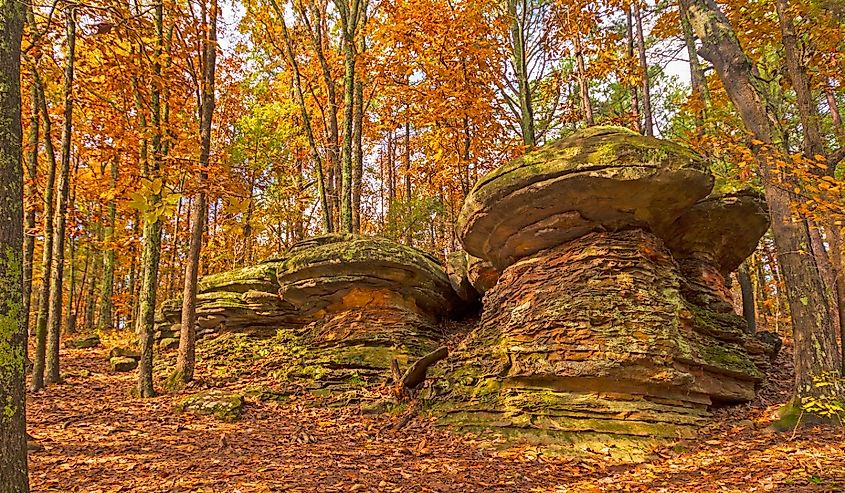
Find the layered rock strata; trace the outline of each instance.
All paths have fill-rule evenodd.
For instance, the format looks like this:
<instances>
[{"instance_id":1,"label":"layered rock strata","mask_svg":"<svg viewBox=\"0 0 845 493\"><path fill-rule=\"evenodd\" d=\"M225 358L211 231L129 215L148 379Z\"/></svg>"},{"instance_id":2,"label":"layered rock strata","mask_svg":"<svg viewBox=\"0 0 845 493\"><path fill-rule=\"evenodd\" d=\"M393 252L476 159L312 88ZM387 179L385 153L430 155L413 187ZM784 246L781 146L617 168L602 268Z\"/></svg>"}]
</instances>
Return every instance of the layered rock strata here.
<instances>
[{"instance_id":1,"label":"layered rock strata","mask_svg":"<svg viewBox=\"0 0 845 493\"><path fill-rule=\"evenodd\" d=\"M607 453L626 460L637 460L656 442L693 435L713 404L750 400L767 367L764 345L746 333L744 320L725 305L724 277L750 253L769 224L761 198L749 193L707 198L714 182L703 159L680 146L615 128L597 127L541 149L500 168L478 182L467 199L459 221L460 238L469 254L488 261L503 274L485 296L481 322L452 356L451 399L442 409L442 422L470 429L490 429L580 451ZM744 223L738 220L750 210L755 216Z\"/></svg>"},{"instance_id":2,"label":"layered rock strata","mask_svg":"<svg viewBox=\"0 0 845 493\"><path fill-rule=\"evenodd\" d=\"M290 370L291 375L304 375L329 380L380 374L389 368L393 357L403 362L434 349L441 336L438 321L458 309L459 301L444 270L433 257L418 250L381 238L350 235L330 235L298 242L282 256L254 266L205 277L200 281L197 308L197 326L199 335L218 332L239 331L270 335L281 329L291 330L298 345L308 349ZM163 304L159 335L169 337L178 334L181 302L169 301Z\"/></svg>"}]
</instances>

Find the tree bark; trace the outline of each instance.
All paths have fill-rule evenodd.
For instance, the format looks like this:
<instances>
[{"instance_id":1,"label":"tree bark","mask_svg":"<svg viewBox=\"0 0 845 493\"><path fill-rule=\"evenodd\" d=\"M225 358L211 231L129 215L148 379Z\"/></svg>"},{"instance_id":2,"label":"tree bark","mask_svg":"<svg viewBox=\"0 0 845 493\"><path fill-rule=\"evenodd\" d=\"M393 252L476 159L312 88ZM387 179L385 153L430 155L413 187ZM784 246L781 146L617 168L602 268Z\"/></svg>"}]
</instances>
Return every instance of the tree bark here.
<instances>
[{"instance_id":1,"label":"tree bark","mask_svg":"<svg viewBox=\"0 0 845 493\"><path fill-rule=\"evenodd\" d=\"M352 232L361 233L361 200L363 181L363 135L364 113L363 88L363 77L357 77L354 84L353 141L352 197ZM363 33L367 15L365 2L359 21L360 25L359 29L360 33L358 44L358 52L363 53L366 49L365 37Z\"/></svg>"},{"instance_id":2,"label":"tree bark","mask_svg":"<svg viewBox=\"0 0 845 493\"><path fill-rule=\"evenodd\" d=\"M525 0L508 0L507 8L510 21L510 39L512 51L511 59L517 80L517 85L520 114L520 126L523 143L526 147L530 148L536 145L535 127L533 107L533 96L529 79L525 30L526 31L525 21L529 7Z\"/></svg>"},{"instance_id":3,"label":"tree bark","mask_svg":"<svg viewBox=\"0 0 845 493\"><path fill-rule=\"evenodd\" d=\"M38 195L37 179L38 157L38 151L40 135L40 121L39 92L38 84L33 80L30 86L30 125L27 145L28 149L26 168L25 204L23 252L23 308L24 324L28 336L30 331L30 318L32 295L34 255L36 228L36 209L35 205ZM38 70L33 62L32 71Z\"/></svg>"},{"instance_id":4,"label":"tree bark","mask_svg":"<svg viewBox=\"0 0 845 493\"><path fill-rule=\"evenodd\" d=\"M697 53L695 43L695 37L684 5L681 2L680 9L680 17L683 35L686 46L689 59L692 95L698 99L698 103L700 107L696 109L695 116L695 121L697 130L700 137L704 132L704 120L706 116L706 111L710 101L710 96L703 68Z\"/></svg>"},{"instance_id":5,"label":"tree bark","mask_svg":"<svg viewBox=\"0 0 845 493\"><path fill-rule=\"evenodd\" d=\"M191 212L191 235L189 251L185 273L179 347L177 359L176 376L183 384L192 381L195 367L196 313L197 284L203 235L207 214L206 195L204 189L210 157L212 120L215 106L215 78L216 64L218 0L211 0L208 12L207 33L202 46L203 71L201 84L200 125L199 190ZM205 12L205 3L201 5Z\"/></svg>"},{"instance_id":6,"label":"tree bark","mask_svg":"<svg viewBox=\"0 0 845 493\"><path fill-rule=\"evenodd\" d=\"M108 209L108 221L104 228L103 265L103 274L100 301L100 307L98 325L99 329L107 329L115 326L113 318L113 303L112 298L114 290L115 265L116 261L115 245L116 217L116 198L110 198ZM119 176L118 155L115 156L111 164L111 180L110 185L113 192L117 188Z\"/></svg>"},{"instance_id":7,"label":"tree bark","mask_svg":"<svg viewBox=\"0 0 845 493\"><path fill-rule=\"evenodd\" d=\"M344 77L344 104L343 131L341 155L341 200L340 207L341 215L340 228L342 232L349 233L353 232L352 219L352 155L354 103L354 95L356 59L356 49L355 44L361 5L361 0L334 0L340 14L343 37Z\"/></svg>"},{"instance_id":8,"label":"tree bark","mask_svg":"<svg viewBox=\"0 0 845 493\"><path fill-rule=\"evenodd\" d=\"M694 30L702 42L701 55L712 63L746 126L762 145L755 145L762 180L772 219L772 226L780 265L784 276L791 315L795 345L794 353L796 377L796 405L801 405L809 399L842 401L845 389L841 380L841 363L822 281L812 250L807 221L801 217L796 221L791 208L800 199L791 193L791 183L779 175L775 162L785 152L784 143L776 131L777 119L770 109L762 83L756 76L753 66L741 47L729 21L712 0L682 0L688 12ZM821 386L815 385L814 379L830 380L831 385Z\"/></svg>"},{"instance_id":9,"label":"tree bark","mask_svg":"<svg viewBox=\"0 0 845 493\"><path fill-rule=\"evenodd\" d=\"M838 105L833 91L829 85L825 85L825 94L828 104L835 133L837 137L840 146L845 146L845 127L843 124Z\"/></svg>"},{"instance_id":10,"label":"tree bark","mask_svg":"<svg viewBox=\"0 0 845 493\"><path fill-rule=\"evenodd\" d=\"M631 112L635 124L635 128L638 132L642 132L639 111L639 106L638 89L636 84L631 84L630 88L631 102ZM629 6L626 10L626 19L627 53L630 60L634 60L634 46L633 23L631 8Z\"/></svg>"},{"instance_id":11,"label":"tree bark","mask_svg":"<svg viewBox=\"0 0 845 493\"><path fill-rule=\"evenodd\" d=\"M636 27L638 53L640 68L642 73L643 115L644 124L643 126L644 134L650 136L654 136L654 128L653 115L651 103L649 78L645 44L645 39L643 29L642 17L639 0L632 2L633 7L633 11Z\"/></svg>"},{"instance_id":12,"label":"tree bark","mask_svg":"<svg viewBox=\"0 0 845 493\"><path fill-rule=\"evenodd\" d=\"M49 384L60 382L59 348L60 344L62 305L65 231L70 184L70 163L73 105L73 90L76 26L74 5L70 4L66 8L67 25L66 29L67 37L63 94L64 100L64 118L62 138L61 168L57 180L57 199L54 218L54 232L50 286L50 302L48 316L47 356L45 370L45 382Z\"/></svg>"},{"instance_id":13,"label":"tree bark","mask_svg":"<svg viewBox=\"0 0 845 493\"><path fill-rule=\"evenodd\" d=\"M0 3L0 215L3 219L0 223L0 395L2 399L0 416L0 493L25 493L29 491L28 483L25 417L25 393L24 389L26 332L22 310L23 298L22 246L23 242L23 175L21 159L22 145L20 79L20 54L25 3L13 0Z\"/></svg>"},{"instance_id":14,"label":"tree bark","mask_svg":"<svg viewBox=\"0 0 845 493\"><path fill-rule=\"evenodd\" d=\"M36 391L44 387L44 377L46 361L46 350L48 326L51 281L52 261L54 199L56 184L57 163L52 140L51 122L43 89L43 82L35 71L34 75L39 91L39 110L43 119L45 152L47 156L48 171L43 200L43 222L44 240L42 256L42 278L39 290L38 305L36 325L36 345L33 366L31 390ZM34 17L30 17L30 24L34 26Z\"/></svg>"},{"instance_id":15,"label":"tree bark","mask_svg":"<svg viewBox=\"0 0 845 493\"><path fill-rule=\"evenodd\" d=\"M277 20L282 28L285 45L285 54L292 71L294 87L301 114L303 121L303 125L309 145L311 157L316 167L317 182L321 205L324 231L329 234L334 231L332 213L332 209L326 189L327 185L324 173L323 164L312 128L311 119L307 108L301 83L301 76L298 64L293 51L293 44L286 25L284 12L275 0L270 0L277 15Z\"/></svg>"},{"instance_id":16,"label":"tree bark","mask_svg":"<svg viewBox=\"0 0 845 493\"><path fill-rule=\"evenodd\" d=\"M586 70L580 34L576 33L574 37L577 74L583 116L587 125L590 126L594 125L594 117L590 99L588 81L586 75Z\"/></svg>"},{"instance_id":17,"label":"tree bark","mask_svg":"<svg viewBox=\"0 0 845 493\"><path fill-rule=\"evenodd\" d=\"M737 272L737 278L741 289L743 317L746 321L748 330L751 334L756 333L756 323L755 302L753 285L751 281L751 277L748 269L747 262L743 262L740 266Z\"/></svg>"},{"instance_id":18,"label":"tree bark","mask_svg":"<svg viewBox=\"0 0 845 493\"><path fill-rule=\"evenodd\" d=\"M818 111L811 92L809 76L805 70L799 52L799 40L794 28L794 18L789 9L787 0L776 0L775 4L780 24L788 76L796 96L796 103L804 139L804 152L807 157L812 158L817 155L824 155L825 151L819 123Z\"/></svg>"},{"instance_id":19,"label":"tree bark","mask_svg":"<svg viewBox=\"0 0 845 493\"><path fill-rule=\"evenodd\" d=\"M153 346L154 318L161 251L161 216L150 217L145 213L144 222L142 262L141 263L142 279L136 332L138 336L141 355L138 368L138 396L144 398L155 396L152 373L153 359ZM151 122L154 130L151 139L153 156L148 169L147 177L151 182L161 178L160 170L162 158L161 89L162 66L160 62L164 44L163 27L163 3L155 3L155 23L156 39L153 67L154 76L151 86ZM153 207L162 200L161 190L147 198Z\"/></svg>"}]
</instances>

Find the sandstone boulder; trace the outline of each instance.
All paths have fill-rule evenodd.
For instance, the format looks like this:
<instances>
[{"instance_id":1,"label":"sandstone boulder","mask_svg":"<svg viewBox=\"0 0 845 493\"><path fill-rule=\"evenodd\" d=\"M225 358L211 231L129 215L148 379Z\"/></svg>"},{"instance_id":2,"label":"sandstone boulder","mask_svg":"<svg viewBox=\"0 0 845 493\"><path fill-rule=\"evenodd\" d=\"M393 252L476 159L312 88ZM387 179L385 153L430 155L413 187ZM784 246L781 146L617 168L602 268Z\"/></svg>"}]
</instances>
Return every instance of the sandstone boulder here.
<instances>
[{"instance_id":1,"label":"sandstone boulder","mask_svg":"<svg viewBox=\"0 0 845 493\"><path fill-rule=\"evenodd\" d=\"M620 127L593 127L538 149L495 170L479 180L466 199L458 219L457 229L465 249L470 254L492 262L499 270L520 259L594 231L612 231L634 227L657 231L674 222L686 209L709 194L714 182L704 161L694 153L674 143L646 137Z\"/></svg>"},{"instance_id":2,"label":"sandstone boulder","mask_svg":"<svg viewBox=\"0 0 845 493\"><path fill-rule=\"evenodd\" d=\"M467 263L467 278L471 285L482 295L495 286L501 274L501 272L493 266L491 262L472 256L468 256Z\"/></svg>"},{"instance_id":3,"label":"sandstone boulder","mask_svg":"<svg viewBox=\"0 0 845 493\"><path fill-rule=\"evenodd\" d=\"M725 283L720 270L734 268L751 250L765 230L757 218L745 220L742 233L712 222L743 210L757 211L760 204L745 194L705 200L714 182L701 158L677 145L614 128L593 128L543 148L493 172L475 185L461 214L461 239L467 251L503 269L497 283L486 292L480 324L452 355L451 399L441 407L443 422L467 429L491 429L573 451L607 453L623 460L640 460L654 443L694 435L714 404L749 401L768 366L767 347L745 333L743 319L719 303ZM713 259L706 266L699 257ZM732 236L745 236L732 243Z\"/></svg>"},{"instance_id":4,"label":"sandstone boulder","mask_svg":"<svg viewBox=\"0 0 845 493\"><path fill-rule=\"evenodd\" d=\"M435 258L423 252L383 238L334 234L299 242L278 258L247 268L204 277L199 284L197 313L199 329L215 332L242 331L259 334L284 329L295 335L292 344L302 347L301 357L291 363L286 371L289 376L307 378L322 387L357 379L364 381L381 376L389 370L392 357L403 363L436 348L441 336L439 320L458 312L462 302L453 290L446 272ZM158 333L169 338L178 333L178 325L167 327L168 321L178 321L179 303L170 303L162 317Z\"/></svg>"},{"instance_id":5,"label":"sandstone boulder","mask_svg":"<svg viewBox=\"0 0 845 493\"><path fill-rule=\"evenodd\" d=\"M128 372L133 370L137 368L138 364L138 360L133 358L121 356L115 356L111 357L109 361L112 371L117 372Z\"/></svg>"},{"instance_id":6,"label":"sandstone boulder","mask_svg":"<svg viewBox=\"0 0 845 493\"><path fill-rule=\"evenodd\" d=\"M446 263L446 271L453 289L461 300L465 305L474 307L479 302L479 292L472 284L468 277L468 257L466 253L462 251L456 251L447 256Z\"/></svg>"},{"instance_id":7,"label":"sandstone boulder","mask_svg":"<svg viewBox=\"0 0 845 493\"><path fill-rule=\"evenodd\" d=\"M183 399L176 407L179 412L190 412L201 415L212 415L223 421L237 421L240 417L243 411L244 403L244 399L242 395L216 390L208 390L191 395Z\"/></svg>"}]
</instances>

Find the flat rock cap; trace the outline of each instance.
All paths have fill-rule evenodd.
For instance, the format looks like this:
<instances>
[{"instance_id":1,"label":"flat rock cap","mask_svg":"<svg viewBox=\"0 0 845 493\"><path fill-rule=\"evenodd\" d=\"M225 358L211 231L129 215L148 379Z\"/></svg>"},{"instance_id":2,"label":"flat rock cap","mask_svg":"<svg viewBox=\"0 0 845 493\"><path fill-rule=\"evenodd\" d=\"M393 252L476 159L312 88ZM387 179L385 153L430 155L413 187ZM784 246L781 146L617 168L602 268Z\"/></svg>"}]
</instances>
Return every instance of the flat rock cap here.
<instances>
[{"instance_id":1,"label":"flat rock cap","mask_svg":"<svg viewBox=\"0 0 845 493\"><path fill-rule=\"evenodd\" d=\"M703 159L693 152L675 143L641 135L622 127L591 127L543 147L498 168L479 180L466 199L458 219L458 233L466 252L489 261L500 270L519 259L572 240L593 231L616 230L638 227L652 231L662 231L691 206L709 194L714 181Z\"/></svg>"},{"instance_id":2,"label":"flat rock cap","mask_svg":"<svg viewBox=\"0 0 845 493\"><path fill-rule=\"evenodd\" d=\"M743 261L753 253L760 239L769 228L770 220L766 203L764 197L756 191L745 189L737 192L709 197L697 203L680 217L661 235L674 255L681 257L699 254L711 256L723 274L728 274L736 270Z\"/></svg>"},{"instance_id":3,"label":"flat rock cap","mask_svg":"<svg viewBox=\"0 0 845 493\"><path fill-rule=\"evenodd\" d=\"M446 316L456 308L458 300L445 271L436 258L424 252L385 238L350 234L332 234L301 241L293 245L282 259L278 260L276 274L282 298L305 311L319 310L329 305L373 305L377 300L367 298L367 292L379 291L390 292L415 305L423 312L438 317ZM361 299L356 301L355 296L349 293L360 293Z\"/></svg>"}]
</instances>

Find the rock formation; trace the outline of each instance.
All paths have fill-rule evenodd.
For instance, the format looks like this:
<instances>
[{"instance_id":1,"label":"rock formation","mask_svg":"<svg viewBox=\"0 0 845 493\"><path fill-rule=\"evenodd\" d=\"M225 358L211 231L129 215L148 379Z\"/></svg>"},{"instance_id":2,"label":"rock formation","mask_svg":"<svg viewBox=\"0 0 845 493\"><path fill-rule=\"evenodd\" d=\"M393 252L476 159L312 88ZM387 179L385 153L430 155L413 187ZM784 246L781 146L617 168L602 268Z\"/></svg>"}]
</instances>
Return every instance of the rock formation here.
<instances>
[{"instance_id":1,"label":"rock formation","mask_svg":"<svg viewBox=\"0 0 845 493\"><path fill-rule=\"evenodd\" d=\"M442 266L430 255L383 238L336 234L309 239L293 245L283 256L253 266L203 277L198 285L197 324L200 335L216 332L239 331L270 335L281 329L292 330L294 344L308 349L299 361L288 370L290 375L307 377L329 383L343 380L355 375L362 378L379 374L390 368L391 359L396 358L402 363L436 348L441 335L438 322L458 309L459 301ZM159 337L178 337L180 302L175 300L163 304Z\"/></svg>"},{"instance_id":2,"label":"rock formation","mask_svg":"<svg viewBox=\"0 0 845 493\"><path fill-rule=\"evenodd\" d=\"M582 131L517 159L482 178L470 193L459 218L458 230L465 249L502 272L498 281L485 295L481 322L452 356L451 400L442 407L442 422L468 429L490 429L585 452L600 452L628 460L640 458L653 442L692 435L712 404L749 401L767 366L766 346L746 333L744 320L731 311L723 278L751 252L769 224L763 200L752 192L708 198L714 182L703 159L681 146L613 127L598 127Z\"/></svg>"}]
</instances>

